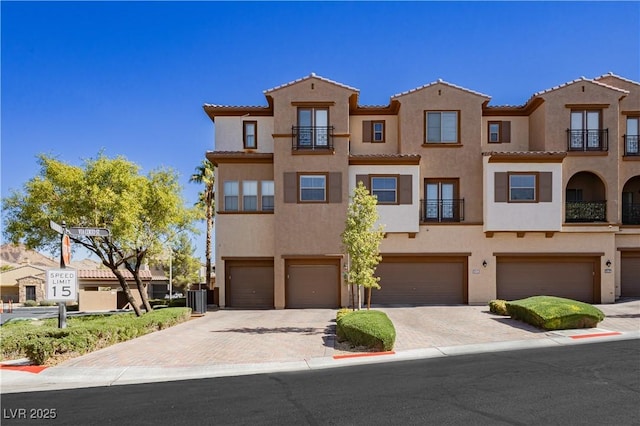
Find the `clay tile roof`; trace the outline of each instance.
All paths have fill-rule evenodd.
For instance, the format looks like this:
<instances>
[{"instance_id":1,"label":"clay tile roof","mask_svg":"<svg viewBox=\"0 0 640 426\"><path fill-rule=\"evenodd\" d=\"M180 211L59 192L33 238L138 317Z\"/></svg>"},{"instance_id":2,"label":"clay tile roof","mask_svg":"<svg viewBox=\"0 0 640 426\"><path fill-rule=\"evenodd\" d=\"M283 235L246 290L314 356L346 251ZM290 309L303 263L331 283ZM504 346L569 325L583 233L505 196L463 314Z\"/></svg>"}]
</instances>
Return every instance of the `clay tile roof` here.
<instances>
[{"instance_id":1,"label":"clay tile roof","mask_svg":"<svg viewBox=\"0 0 640 426\"><path fill-rule=\"evenodd\" d=\"M265 94L284 88L311 78L314 78L351 90L359 93L359 89L350 86L319 76L312 72L309 76L303 77L298 79L275 87L262 92Z\"/></svg>"},{"instance_id":2,"label":"clay tile roof","mask_svg":"<svg viewBox=\"0 0 640 426\"><path fill-rule=\"evenodd\" d=\"M490 99L491 97L488 95L469 89L447 82L439 78L438 80L410 90L402 92L392 96L391 99L402 96L419 91L428 87L438 84L442 84L461 90L465 91L469 93Z\"/></svg>"},{"instance_id":3,"label":"clay tile roof","mask_svg":"<svg viewBox=\"0 0 640 426\"><path fill-rule=\"evenodd\" d=\"M627 94L630 93L626 90L617 88L594 80L588 79L584 77L580 77L580 78L558 85L551 88L540 91L533 94L531 98L537 97L544 94L560 89L579 82L587 82L591 83Z\"/></svg>"},{"instance_id":4,"label":"clay tile roof","mask_svg":"<svg viewBox=\"0 0 640 426\"><path fill-rule=\"evenodd\" d=\"M613 72L609 72L607 73L602 75L594 78L593 80L599 80L608 77L613 77L618 79L624 81L637 85L640 85L640 82L635 81L615 74Z\"/></svg>"},{"instance_id":5,"label":"clay tile roof","mask_svg":"<svg viewBox=\"0 0 640 426\"><path fill-rule=\"evenodd\" d=\"M395 164L414 165L418 165L421 158L420 154L351 154L349 157L349 164Z\"/></svg>"},{"instance_id":6,"label":"clay tile roof","mask_svg":"<svg viewBox=\"0 0 640 426\"><path fill-rule=\"evenodd\" d=\"M77 270L78 278L82 279L113 280L117 279L111 270L107 269L95 269L91 270ZM139 275L142 280L151 280L152 276L151 271L147 270L140 270ZM125 278L126 279L133 279L133 275L127 270L120 270Z\"/></svg>"}]
</instances>

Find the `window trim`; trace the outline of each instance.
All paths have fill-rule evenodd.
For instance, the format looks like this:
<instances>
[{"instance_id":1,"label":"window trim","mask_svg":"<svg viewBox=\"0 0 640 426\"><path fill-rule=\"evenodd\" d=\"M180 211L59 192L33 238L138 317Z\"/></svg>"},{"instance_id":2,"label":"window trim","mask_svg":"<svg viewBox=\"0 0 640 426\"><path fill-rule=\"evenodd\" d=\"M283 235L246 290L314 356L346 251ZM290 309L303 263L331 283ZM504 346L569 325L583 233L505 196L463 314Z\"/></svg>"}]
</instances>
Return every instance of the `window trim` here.
<instances>
[{"instance_id":1,"label":"window trim","mask_svg":"<svg viewBox=\"0 0 640 426\"><path fill-rule=\"evenodd\" d=\"M297 172L297 204L328 204L329 202L328 186L329 182L329 172ZM324 200L302 200L302 187L301 183L302 177L324 177Z\"/></svg>"},{"instance_id":2,"label":"window trim","mask_svg":"<svg viewBox=\"0 0 640 426\"><path fill-rule=\"evenodd\" d=\"M260 180L259 192L260 204L260 211L267 212L274 212L275 208L275 181L273 180ZM264 204L264 198L265 196L270 197L272 197L273 201L273 208L269 209L265 209ZM271 183L273 187L273 193L269 195L265 195L264 192L264 184L266 183Z\"/></svg>"},{"instance_id":3,"label":"window trim","mask_svg":"<svg viewBox=\"0 0 640 426\"><path fill-rule=\"evenodd\" d=\"M422 146L458 146L462 145L461 140L461 110L424 110L423 115L423 141ZM429 132L428 131L428 115L431 113L439 113L442 117L442 113L456 113L456 140L452 142L448 141L442 141L442 121L440 121L440 141L428 141Z\"/></svg>"},{"instance_id":4,"label":"window trim","mask_svg":"<svg viewBox=\"0 0 640 426\"><path fill-rule=\"evenodd\" d=\"M243 123L243 148L246 149L257 149L258 147L258 122L255 120L244 120ZM254 145L252 146L248 146L247 141L247 126L249 125L253 125L254 131Z\"/></svg>"},{"instance_id":5,"label":"window trim","mask_svg":"<svg viewBox=\"0 0 640 426\"><path fill-rule=\"evenodd\" d=\"M430 177L423 180L423 191L424 195L423 200L425 210L421 215L421 220L425 222L453 223L458 224L464 220L464 206L460 202L462 200L460 193L460 178L454 178ZM445 217L443 213L443 208L444 206L442 202L449 199L442 198L442 186L445 184L451 184L453 187L453 198L450 199L454 201L453 208L453 217ZM427 218L426 205L429 201L435 201L437 204L437 218ZM438 194L436 200L429 200L427 192L427 188L428 184L437 185ZM454 202L458 200L458 204Z\"/></svg>"},{"instance_id":6,"label":"window trim","mask_svg":"<svg viewBox=\"0 0 640 426\"><path fill-rule=\"evenodd\" d=\"M539 177L539 172L507 172L507 203L539 203L540 201L539 188L540 190ZM534 200L513 200L511 196L511 188L512 190L511 181L511 176L534 176Z\"/></svg>"},{"instance_id":7,"label":"window trim","mask_svg":"<svg viewBox=\"0 0 640 426\"><path fill-rule=\"evenodd\" d=\"M488 121L487 130L487 142L490 144L498 143L502 143L502 121ZM491 137L491 126L493 125L497 125L498 127L497 136L497 140L492 142Z\"/></svg>"},{"instance_id":8,"label":"window trim","mask_svg":"<svg viewBox=\"0 0 640 426\"><path fill-rule=\"evenodd\" d=\"M399 185L400 175L396 174L370 174L369 177L369 190L371 195L377 195L374 192L373 183L374 179L379 178L389 178L395 180L395 188L394 192L395 196L395 201L391 202L382 202L378 200L377 205L399 205ZM382 190L385 191L391 191L387 190Z\"/></svg>"},{"instance_id":9,"label":"window trim","mask_svg":"<svg viewBox=\"0 0 640 426\"><path fill-rule=\"evenodd\" d=\"M374 120L376 121L371 121L371 143L385 143L386 141L386 127L385 120ZM376 133L377 133L375 129L376 124L380 124L382 127L381 131L378 133L381 133L381 138L380 140L376 140Z\"/></svg>"}]
</instances>

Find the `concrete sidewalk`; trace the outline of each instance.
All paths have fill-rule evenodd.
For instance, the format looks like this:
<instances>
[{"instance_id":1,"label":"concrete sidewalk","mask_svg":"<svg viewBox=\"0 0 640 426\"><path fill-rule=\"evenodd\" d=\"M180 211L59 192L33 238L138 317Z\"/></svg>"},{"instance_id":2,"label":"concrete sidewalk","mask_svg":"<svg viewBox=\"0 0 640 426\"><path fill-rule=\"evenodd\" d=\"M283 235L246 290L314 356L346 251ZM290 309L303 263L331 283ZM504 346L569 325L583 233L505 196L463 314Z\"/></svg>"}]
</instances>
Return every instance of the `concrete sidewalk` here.
<instances>
[{"instance_id":1,"label":"concrete sidewalk","mask_svg":"<svg viewBox=\"0 0 640 426\"><path fill-rule=\"evenodd\" d=\"M357 364L447 356L472 353L577 344L616 339L640 339L640 299L609 305L596 305L608 316L594 329L546 332L512 319L491 314L486 306L442 306L382 308L393 321L397 332L394 354L371 355L337 349L334 340L336 310L326 309L250 311L232 310L218 310L176 326L69 360L36 374L23 371L0 370L3 393L163 381L273 372L329 368Z\"/></svg>"}]
</instances>

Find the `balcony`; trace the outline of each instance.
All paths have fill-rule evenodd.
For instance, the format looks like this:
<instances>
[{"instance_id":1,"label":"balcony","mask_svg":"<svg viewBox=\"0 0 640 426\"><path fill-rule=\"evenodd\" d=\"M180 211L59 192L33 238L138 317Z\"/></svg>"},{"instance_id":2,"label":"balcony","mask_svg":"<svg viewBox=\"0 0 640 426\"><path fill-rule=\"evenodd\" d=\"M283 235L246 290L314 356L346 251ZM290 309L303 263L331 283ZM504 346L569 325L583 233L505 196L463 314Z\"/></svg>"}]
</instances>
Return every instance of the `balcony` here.
<instances>
[{"instance_id":1,"label":"balcony","mask_svg":"<svg viewBox=\"0 0 640 426\"><path fill-rule=\"evenodd\" d=\"M640 156L639 141L639 135L624 135L624 156Z\"/></svg>"},{"instance_id":2,"label":"balcony","mask_svg":"<svg viewBox=\"0 0 640 426\"><path fill-rule=\"evenodd\" d=\"M636 203L635 204L627 203L623 203L622 208L622 225L640 225L640 204Z\"/></svg>"},{"instance_id":3,"label":"balcony","mask_svg":"<svg viewBox=\"0 0 640 426\"><path fill-rule=\"evenodd\" d=\"M596 130L587 130L585 129L577 130L567 129L567 150L572 152L579 151L608 151L608 129Z\"/></svg>"},{"instance_id":4,"label":"balcony","mask_svg":"<svg viewBox=\"0 0 640 426\"><path fill-rule=\"evenodd\" d=\"M292 149L295 151L333 151L333 126L292 126Z\"/></svg>"},{"instance_id":5,"label":"balcony","mask_svg":"<svg viewBox=\"0 0 640 426\"><path fill-rule=\"evenodd\" d=\"M445 222L460 222L464 220L464 199L443 199L441 200L421 200L421 207L420 216L421 222L436 222L440 223Z\"/></svg>"},{"instance_id":6,"label":"balcony","mask_svg":"<svg viewBox=\"0 0 640 426\"><path fill-rule=\"evenodd\" d=\"M602 222L606 222L606 201L574 201L565 203L565 222L570 223Z\"/></svg>"}]
</instances>

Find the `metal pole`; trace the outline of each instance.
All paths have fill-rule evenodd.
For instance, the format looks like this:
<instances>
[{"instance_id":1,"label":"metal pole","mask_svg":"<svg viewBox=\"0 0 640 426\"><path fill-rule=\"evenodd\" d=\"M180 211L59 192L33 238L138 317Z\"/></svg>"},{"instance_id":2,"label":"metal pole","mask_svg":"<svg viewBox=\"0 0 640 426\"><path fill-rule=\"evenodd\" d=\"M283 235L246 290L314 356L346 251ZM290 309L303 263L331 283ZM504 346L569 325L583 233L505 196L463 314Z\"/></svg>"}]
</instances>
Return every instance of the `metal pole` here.
<instances>
[{"instance_id":1,"label":"metal pole","mask_svg":"<svg viewBox=\"0 0 640 426\"><path fill-rule=\"evenodd\" d=\"M169 262L170 262L169 275L169 299L171 302L173 293L172 288L172 250L171 248Z\"/></svg>"},{"instance_id":2,"label":"metal pole","mask_svg":"<svg viewBox=\"0 0 640 426\"><path fill-rule=\"evenodd\" d=\"M59 302L58 305L59 309L58 310L58 328L62 329L67 327L66 321L67 317L66 308L66 302ZM60 257L60 268L63 269L66 267L63 256L63 249L64 251L63 242L64 237L66 234L66 222L63 220L62 225L63 231L61 235L60 252L61 250Z\"/></svg>"}]
</instances>

